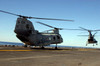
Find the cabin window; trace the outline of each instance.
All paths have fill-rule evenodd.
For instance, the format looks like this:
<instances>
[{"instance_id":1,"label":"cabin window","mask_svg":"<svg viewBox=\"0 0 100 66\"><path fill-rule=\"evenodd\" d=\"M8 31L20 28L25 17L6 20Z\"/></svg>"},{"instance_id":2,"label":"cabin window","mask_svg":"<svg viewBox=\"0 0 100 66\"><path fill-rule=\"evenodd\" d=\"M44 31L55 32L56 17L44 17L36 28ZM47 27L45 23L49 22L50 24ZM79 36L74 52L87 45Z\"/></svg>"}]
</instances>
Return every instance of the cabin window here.
<instances>
[{"instance_id":1,"label":"cabin window","mask_svg":"<svg viewBox=\"0 0 100 66\"><path fill-rule=\"evenodd\" d=\"M57 35L57 39L60 39L59 35L58 37Z\"/></svg>"},{"instance_id":2,"label":"cabin window","mask_svg":"<svg viewBox=\"0 0 100 66\"><path fill-rule=\"evenodd\" d=\"M49 37L49 40L51 40L51 37Z\"/></svg>"},{"instance_id":3,"label":"cabin window","mask_svg":"<svg viewBox=\"0 0 100 66\"><path fill-rule=\"evenodd\" d=\"M57 38L53 37L53 41L54 40Z\"/></svg>"}]
</instances>

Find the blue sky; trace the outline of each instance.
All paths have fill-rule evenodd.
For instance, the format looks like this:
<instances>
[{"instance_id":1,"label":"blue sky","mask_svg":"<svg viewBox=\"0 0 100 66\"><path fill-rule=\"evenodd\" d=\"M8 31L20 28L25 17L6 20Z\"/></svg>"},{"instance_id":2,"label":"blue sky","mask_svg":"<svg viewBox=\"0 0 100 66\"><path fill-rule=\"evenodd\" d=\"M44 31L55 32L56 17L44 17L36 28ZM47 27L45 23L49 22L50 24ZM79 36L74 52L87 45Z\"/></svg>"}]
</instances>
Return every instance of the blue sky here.
<instances>
[{"instance_id":1,"label":"blue sky","mask_svg":"<svg viewBox=\"0 0 100 66\"><path fill-rule=\"evenodd\" d=\"M34 19L30 19L33 23L35 27L36 30L42 31L47 30L52 28L50 28L36 23L36 21L40 21L44 23L48 24L55 27L68 28L74 28L78 29L80 26L89 29L100 29L100 23L99 25L100 19L100 1L98 0L0 0L0 10L2 10L10 12L27 16L39 17L52 18L70 19L74 20L74 22L55 21L39 20ZM16 34L13 32L15 27L17 16L15 16L3 13L0 12L0 41L18 42L20 42L21 41L16 38ZM82 34L88 35L88 32L82 31L75 31L64 30L60 31L60 33L62 35L64 42L62 44L62 45L75 46L85 46L86 42L88 38L89 37L80 37L76 35L84 35ZM98 40L99 44L98 46L94 46L96 47L100 47L100 32L98 32L97 36L95 38ZM88 47L90 47L93 45L88 45Z\"/></svg>"}]
</instances>

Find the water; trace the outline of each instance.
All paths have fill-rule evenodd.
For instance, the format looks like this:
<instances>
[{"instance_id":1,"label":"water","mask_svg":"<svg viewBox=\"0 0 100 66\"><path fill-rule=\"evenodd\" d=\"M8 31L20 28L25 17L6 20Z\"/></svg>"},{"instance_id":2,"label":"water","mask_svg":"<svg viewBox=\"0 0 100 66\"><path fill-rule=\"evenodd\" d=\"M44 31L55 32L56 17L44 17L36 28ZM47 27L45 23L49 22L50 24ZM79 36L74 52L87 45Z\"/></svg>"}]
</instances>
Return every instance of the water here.
<instances>
[{"instance_id":1,"label":"water","mask_svg":"<svg viewBox=\"0 0 100 66\"><path fill-rule=\"evenodd\" d=\"M24 46L24 44L23 43L11 42L0 41L0 45L15 45L20 46ZM76 46L69 46L57 45L57 48L58 47L62 47L67 48L65 47L70 48L95 48L93 47L88 47ZM55 47L56 45L54 44L52 44L50 45L45 47Z\"/></svg>"},{"instance_id":2,"label":"water","mask_svg":"<svg viewBox=\"0 0 100 66\"><path fill-rule=\"evenodd\" d=\"M25 44L22 43L12 42L8 42L0 41L0 45L16 45L21 46Z\"/></svg>"}]
</instances>

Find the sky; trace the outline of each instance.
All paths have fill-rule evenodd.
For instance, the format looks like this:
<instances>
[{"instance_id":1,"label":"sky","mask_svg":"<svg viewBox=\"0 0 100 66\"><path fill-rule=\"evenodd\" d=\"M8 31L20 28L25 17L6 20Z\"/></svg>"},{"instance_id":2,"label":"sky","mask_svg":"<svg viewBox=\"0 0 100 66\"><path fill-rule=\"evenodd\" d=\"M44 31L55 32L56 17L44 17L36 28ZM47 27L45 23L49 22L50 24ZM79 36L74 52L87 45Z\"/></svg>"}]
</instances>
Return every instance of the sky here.
<instances>
[{"instance_id":1,"label":"sky","mask_svg":"<svg viewBox=\"0 0 100 66\"><path fill-rule=\"evenodd\" d=\"M43 18L50 18L67 19L74 20L74 22L66 21L59 21L43 20L29 19L33 24L36 30L40 31L41 32L50 29L49 27L41 25L35 22L38 21L39 21L55 27L62 28L75 29L79 29L79 27L83 27L85 28L94 30L95 29L100 29L100 23L99 25L100 19L100 0L0 0L0 10L8 11L9 12L26 16L40 17ZM17 42L21 42L20 40L16 38L16 33L15 35L14 30L16 22L17 16L7 14L0 12L0 41ZM86 44L86 40L87 42L88 37L77 36L80 35L88 35L88 32L86 31L65 30L61 30L60 33L62 35L63 39L63 43L61 43L61 45L72 46L83 46L83 48ZM99 45L95 46L96 47L100 48L100 32L98 32L95 38L98 42ZM88 47L92 47L92 45L88 45Z\"/></svg>"}]
</instances>

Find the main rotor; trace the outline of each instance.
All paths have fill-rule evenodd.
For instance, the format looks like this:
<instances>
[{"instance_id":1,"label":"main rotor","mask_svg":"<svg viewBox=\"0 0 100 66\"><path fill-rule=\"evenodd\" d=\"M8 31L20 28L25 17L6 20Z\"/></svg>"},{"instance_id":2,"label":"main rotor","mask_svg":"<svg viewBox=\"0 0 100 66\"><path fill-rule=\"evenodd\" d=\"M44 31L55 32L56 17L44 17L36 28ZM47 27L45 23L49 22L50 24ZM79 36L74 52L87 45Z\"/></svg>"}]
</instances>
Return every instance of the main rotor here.
<instances>
[{"instance_id":1,"label":"main rotor","mask_svg":"<svg viewBox=\"0 0 100 66\"><path fill-rule=\"evenodd\" d=\"M1 10L0 11L1 12L12 15L17 16L24 18L35 19L47 20L51 20L64 21L75 21L73 20L61 19L50 18L46 18L34 17L25 16L16 14L9 12Z\"/></svg>"},{"instance_id":2,"label":"main rotor","mask_svg":"<svg viewBox=\"0 0 100 66\"><path fill-rule=\"evenodd\" d=\"M100 31L100 29L92 30L87 29L82 27L80 27L81 29L89 32L95 32Z\"/></svg>"},{"instance_id":3,"label":"main rotor","mask_svg":"<svg viewBox=\"0 0 100 66\"><path fill-rule=\"evenodd\" d=\"M48 30L45 31L52 31L57 30L55 31L64 30L76 30L78 29L73 29L61 28L56 27L43 23L38 21L37 23L41 24L48 27L52 28L54 29Z\"/></svg>"}]
</instances>

